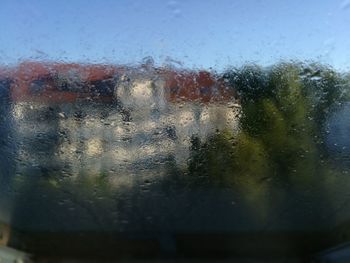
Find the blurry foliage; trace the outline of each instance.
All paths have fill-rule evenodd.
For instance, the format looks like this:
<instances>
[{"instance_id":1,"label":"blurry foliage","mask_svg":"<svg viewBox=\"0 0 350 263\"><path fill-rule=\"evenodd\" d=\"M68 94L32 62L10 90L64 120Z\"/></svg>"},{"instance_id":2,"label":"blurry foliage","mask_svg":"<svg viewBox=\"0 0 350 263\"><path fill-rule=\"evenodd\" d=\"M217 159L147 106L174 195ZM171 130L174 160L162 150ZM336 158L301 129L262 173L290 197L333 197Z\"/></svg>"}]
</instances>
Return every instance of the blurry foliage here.
<instances>
[{"instance_id":1,"label":"blurry foliage","mask_svg":"<svg viewBox=\"0 0 350 263\"><path fill-rule=\"evenodd\" d=\"M327 116L349 98L347 86L349 81L329 67L314 63L307 65L300 63L282 63L269 68L262 68L256 65L247 65L239 69L229 70L222 76L232 88L236 89L240 97L242 114L239 131L231 131L227 130L214 135L205 142L201 143L194 139L189 166L190 173L193 177L206 176L211 183L232 187L246 196L248 201L256 205L264 203L264 199L273 185L275 189L282 187L307 190L321 185L321 180L334 168L326 167L321 163L326 163L327 149L324 144L325 134L325 123Z\"/></svg>"}]
</instances>

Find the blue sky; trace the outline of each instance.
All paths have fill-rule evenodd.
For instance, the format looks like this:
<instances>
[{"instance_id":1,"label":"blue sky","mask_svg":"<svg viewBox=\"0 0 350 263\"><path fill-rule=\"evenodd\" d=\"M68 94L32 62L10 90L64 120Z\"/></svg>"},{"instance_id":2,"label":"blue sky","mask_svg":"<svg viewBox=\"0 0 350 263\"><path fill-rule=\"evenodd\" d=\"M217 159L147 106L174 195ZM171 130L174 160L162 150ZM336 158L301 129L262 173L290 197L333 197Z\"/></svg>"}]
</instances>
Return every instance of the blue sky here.
<instances>
[{"instance_id":1,"label":"blue sky","mask_svg":"<svg viewBox=\"0 0 350 263\"><path fill-rule=\"evenodd\" d=\"M147 1L103 0L0 0L0 63L16 63L24 59L90 62L139 63L143 57L152 56L158 64L181 62L184 67L207 68L222 69L230 65L238 66L246 62L252 62L267 65L283 60L295 59L306 60L315 60L330 64L336 68L350 70L350 0L239 0L195 0L171 1L151 0Z\"/></svg>"}]
</instances>

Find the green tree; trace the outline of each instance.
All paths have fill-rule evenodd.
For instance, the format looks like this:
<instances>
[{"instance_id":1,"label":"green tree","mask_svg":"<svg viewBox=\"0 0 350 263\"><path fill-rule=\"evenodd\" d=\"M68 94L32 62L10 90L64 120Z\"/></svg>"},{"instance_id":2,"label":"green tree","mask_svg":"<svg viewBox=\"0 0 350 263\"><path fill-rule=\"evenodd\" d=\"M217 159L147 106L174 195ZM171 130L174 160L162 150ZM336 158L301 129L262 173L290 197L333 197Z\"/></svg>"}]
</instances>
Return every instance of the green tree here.
<instances>
[{"instance_id":1,"label":"green tree","mask_svg":"<svg viewBox=\"0 0 350 263\"><path fill-rule=\"evenodd\" d=\"M240 96L242 116L240 120L240 129L238 134L226 130L212 136L204 144L194 140L189 168L191 175L205 175L211 184L233 187L243 195L249 203L255 205L254 209L260 206L259 214L266 214L269 206L267 196L272 190L284 187L286 191L292 189L300 193L308 192L312 188L320 188L324 176L322 172L332 174L329 169L321 166L326 150L323 144L324 138L324 124L330 111L344 100L344 81L341 76L329 67L316 64L307 65L300 63L282 63L272 67L264 69L256 65L247 65L239 69L234 69L226 72L222 77L237 91Z\"/></svg>"}]
</instances>

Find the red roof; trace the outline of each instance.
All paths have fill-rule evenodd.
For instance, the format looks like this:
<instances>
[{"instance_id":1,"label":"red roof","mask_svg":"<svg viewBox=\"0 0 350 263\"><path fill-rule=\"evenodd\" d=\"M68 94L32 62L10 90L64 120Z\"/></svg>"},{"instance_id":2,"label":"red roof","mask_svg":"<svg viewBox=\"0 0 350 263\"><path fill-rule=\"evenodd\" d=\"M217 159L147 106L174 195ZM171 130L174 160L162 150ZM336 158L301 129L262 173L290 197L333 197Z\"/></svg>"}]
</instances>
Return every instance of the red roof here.
<instances>
[{"instance_id":1,"label":"red roof","mask_svg":"<svg viewBox=\"0 0 350 263\"><path fill-rule=\"evenodd\" d=\"M166 86L170 91L170 100L175 102L176 101L193 101L205 103L212 102L226 102L231 100L235 98L235 92L232 88L227 86L223 81L217 78L212 74L206 71L193 72L183 71L168 71L166 79Z\"/></svg>"},{"instance_id":2,"label":"red roof","mask_svg":"<svg viewBox=\"0 0 350 263\"><path fill-rule=\"evenodd\" d=\"M91 94L80 92L64 91L57 89L56 85L53 81L53 76L59 76L68 77L72 76L82 83L85 83L113 78L116 74L125 72L127 67L118 67L113 65L91 64L62 63L23 62L10 74L14 82L12 86L12 98L15 100L32 100L56 102L72 102L79 98L92 96ZM155 72L165 79L165 87L167 91L169 101L173 102L186 101L206 103L213 102L226 102L235 98L235 91L221 80L209 72L205 71L185 71L165 69L157 69ZM44 79L46 87L40 94L33 95L30 91L30 86L33 81ZM0 76L5 74L5 70L0 70ZM110 100L111 96L105 99Z\"/></svg>"},{"instance_id":3,"label":"red roof","mask_svg":"<svg viewBox=\"0 0 350 263\"><path fill-rule=\"evenodd\" d=\"M81 97L88 97L92 94L86 94L67 91L58 91L52 82L51 84L49 78L57 75L68 76L73 75L78 78L81 83L112 78L121 69L111 65L104 65L96 64L98 65L86 64L49 63L33 62L24 62L18 66L13 77L14 82L12 92L12 98L15 100L32 100L58 102L72 102ZM47 77L47 88L38 96L33 96L30 92L29 88L31 83L36 80L42 79Z\"/></svg>"}]
</instances>

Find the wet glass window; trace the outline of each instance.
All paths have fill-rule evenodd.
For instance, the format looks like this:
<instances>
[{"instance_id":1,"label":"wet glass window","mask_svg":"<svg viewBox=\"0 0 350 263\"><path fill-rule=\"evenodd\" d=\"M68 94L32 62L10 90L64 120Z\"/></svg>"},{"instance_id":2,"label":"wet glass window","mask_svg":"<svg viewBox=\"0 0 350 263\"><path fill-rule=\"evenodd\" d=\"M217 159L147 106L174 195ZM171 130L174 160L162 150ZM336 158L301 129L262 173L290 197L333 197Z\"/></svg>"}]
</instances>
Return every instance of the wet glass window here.
<instances>
[{"instance_id":1,"label":"wet glass window","mask_svg":"<svg viewBox=\"0 0 350 263\"><path fill-rule=\"evenodd\" d=\"M0 262L76 262L154 261L313 262L350 262L350 63L350 38L348 32L350 24L350 0L305 1L249 0L242 1L120 0L83 1L1 0L0 9Z\"/></svg>"}]
</instances>

